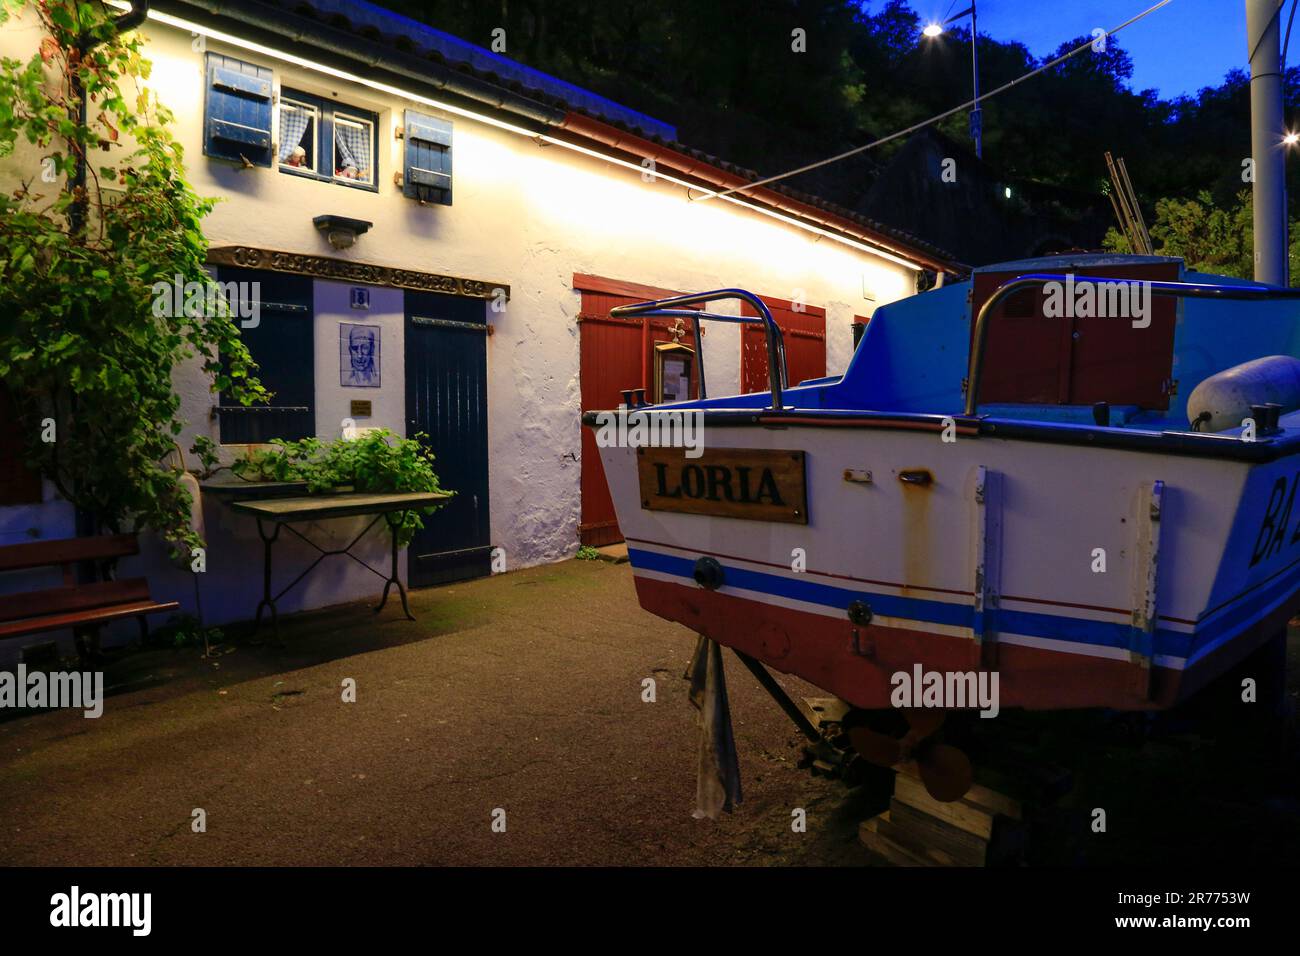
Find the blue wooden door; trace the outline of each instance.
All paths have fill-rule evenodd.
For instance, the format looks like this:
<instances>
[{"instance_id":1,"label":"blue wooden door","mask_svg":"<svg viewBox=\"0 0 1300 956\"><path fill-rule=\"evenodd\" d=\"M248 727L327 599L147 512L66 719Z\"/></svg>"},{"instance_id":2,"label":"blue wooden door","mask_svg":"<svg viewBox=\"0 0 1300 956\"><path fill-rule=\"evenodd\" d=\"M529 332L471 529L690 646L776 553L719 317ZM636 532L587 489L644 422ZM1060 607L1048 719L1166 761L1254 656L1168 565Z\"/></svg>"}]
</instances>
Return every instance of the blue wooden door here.
<instances>
[{"instance_id":1,"label":"blue wooden door","mask_svg":"<svg viewBox=\"0 0 1300 956\"><path fill-rule=\"evenodd\" d=\"M273 394L270 403L242 407L223 393L218 400L221 444L267 443L273 439L296 440L315 435L314 314L312 278L302 276L223 266L218 271L219 282L238 284L230 305L237 316L250 316L246 321L236 317L242 339L258 366L258 378ZM252 323L252 299L257 301L257 319Z\"/></svg>"},{"instance_id":2,"label":"blue wooden door","mask_svg":"<svg viewBox=\"0 0 1300 956\"><path fill-rule=\"evenodd\" d=\"M442 487L458 492L446 506L425 521L425 528L417 534L408 550L408 576L411 586L425 586L481 576L491 572L489 503L486 338L486 301L410 290L405 297L406 416L408 437L425 432L424 442L436 456L434 466Z\"/></svg>"}]
</instances>

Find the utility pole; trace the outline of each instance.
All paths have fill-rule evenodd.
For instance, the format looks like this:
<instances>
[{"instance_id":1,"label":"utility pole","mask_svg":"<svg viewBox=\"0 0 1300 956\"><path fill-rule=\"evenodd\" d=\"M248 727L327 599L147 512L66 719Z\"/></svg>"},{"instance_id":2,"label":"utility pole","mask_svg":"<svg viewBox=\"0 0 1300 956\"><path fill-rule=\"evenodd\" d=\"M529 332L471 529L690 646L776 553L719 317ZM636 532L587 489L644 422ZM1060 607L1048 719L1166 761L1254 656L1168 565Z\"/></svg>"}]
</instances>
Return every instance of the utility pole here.
<instances>
[{"instance_id":1,"label":"utility pole","mask_svg":"<svg viewBox=\"0 0 1300 956\"><path fill-rule=\"evenodd\" d=\"M974 102L970 117L970 130L974 145L977 158L982 159L982 112L979 101L980 95L977 45L978 37L976 18L976 4L973 0L970 8L971 22L972 64Z\"/></svg>"},{"instance_id":2,"label":"utility pole","mask_svg":"<svg viewBox=\"0 0 1300 956\"><path fill-rule=\"evenodd\" d=\"M1246 0L1247 41L1250 60L1251 139L1253 182L1254 277L1256 281L1278 286L1288 286L1288 228L1282 87L1279 15L1283 5L1277 0Z\"/></svg>"}]
</instances>

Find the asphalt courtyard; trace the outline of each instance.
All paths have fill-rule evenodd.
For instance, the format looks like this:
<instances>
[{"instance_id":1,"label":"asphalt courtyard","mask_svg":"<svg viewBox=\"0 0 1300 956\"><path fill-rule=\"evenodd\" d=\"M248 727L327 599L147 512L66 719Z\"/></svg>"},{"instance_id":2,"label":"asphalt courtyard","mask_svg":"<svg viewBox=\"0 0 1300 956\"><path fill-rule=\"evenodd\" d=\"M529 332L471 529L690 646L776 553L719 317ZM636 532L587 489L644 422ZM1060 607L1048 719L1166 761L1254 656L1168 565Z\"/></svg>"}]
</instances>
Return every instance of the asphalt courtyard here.
<instances>
[{"instance_id":1,"label":"asphalt courtyard","mask_svg":"<svg viewBox=\"0 0 1300 956\"><path fill-rule=\"evenodd\" d=\"M0 726L0 865L867 865L856 829L888 797L798 769L802 738L748 672L728 656L728 687L744 785L744 803L717 821L693 819L697 731L682 675L695 636L638 608L628 565L575 560L413 593L415 624L357 603L286 618L278 641L251 642L245 630L232 629L223 654L207 661L194 647L137 650L106 667L109 696L99 720L71 710L8 717ZM992 753L1019 748L1034 765L1066 767L1073 788L1035 823L1028 862L1049 865L1294 864L1300 851L1300 776L1293 717L1290 736L1252 717L1232 679L1204 697L1199 714L1175 714L1136 736L1130 716L1096 712L1016 713L973 724L998 736ZM1300 694L1300 631L1290 636L1290 699ZM822 696L815 688L784 675L775 675L795 695ZM1108 811L1105 833L1091 826L1098 807ZM806 833L791 827L795 810L806 812ZM645 679L655 680L655 702L642 700ZM194 811L203 810L207 830L194 833ZM347 679L355 681L355 703L343 701Z\"/></svg>"},{"instance_id":2,"label":"asphalt courtyard","mask_svg":"<svg viewBox=\"0 0 1300 956\"><path fill-rule=\"evenodd\" d=\"M416 623L402 621L390 605L377 619L364 605L348 605L285 619L279 641L253 645L233 634L233 652L205 662L194 648L146 650L109 666L110 695L99 720L62 710L0 721L0 865L532 865L863 864L867 856L856 840L856 825L866 814L842 785L797 769L800 737L747 671L733 664L727 672L746 797L740 810L717 821L693 819L697 730L682 674L694 645L693 634L639 610L627 566L597 561L572 561L411 594ZM792 831L792 810L806 810L807 833ZM356 703L342 701L346 678L356 680ZM192 832L194 809L206 814L206 833ZM642 701L645 678L655 679L655 703ZM782 676L787 688L814 695L813 688ZM491 827L497 809L505 810L505 833Z\"/></svg>"}]
</instances>

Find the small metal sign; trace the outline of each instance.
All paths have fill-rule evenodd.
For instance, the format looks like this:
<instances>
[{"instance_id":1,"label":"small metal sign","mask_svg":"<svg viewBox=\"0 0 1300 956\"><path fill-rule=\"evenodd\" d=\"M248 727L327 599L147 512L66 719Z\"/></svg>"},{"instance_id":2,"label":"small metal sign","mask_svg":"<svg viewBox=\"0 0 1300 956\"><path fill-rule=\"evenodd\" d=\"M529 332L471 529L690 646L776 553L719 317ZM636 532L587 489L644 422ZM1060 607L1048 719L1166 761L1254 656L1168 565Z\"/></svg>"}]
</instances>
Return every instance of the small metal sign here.
<instances>
[{"instance_id":1,"label":"small metal sign","mask_svg":"<svg viewBox=\"0 0 1300 956\"><path fill-rule=\"evenodd\" d=\"M350 414L352 418L368 417L372 417L372 402L369 400L352 400L350 403Z\"/></svg>"},{"instance_id":2,"label":"small metal sign","mask_svg":"<svg viewBox=\"0 0 1300 956\"><path fill-rule=\"evenodd\" d=\"M351 308L355 310L369 310L370 306L370 289L362 287L352 287L350 291L351 297Z\"/></svg>"},{"instance_id":3,"label":"small metal sign","mask_svg":"<svg viewBox=\"0 0 1300 956\"><path fill-rule=\"evenodd\" d=\"M804 451L753 449L711 449L698 458L686 458L684 448L662 447L637 448L639 487L643 509L678 512L765 521L808 524Z\"/></svg>"}]
</instances>

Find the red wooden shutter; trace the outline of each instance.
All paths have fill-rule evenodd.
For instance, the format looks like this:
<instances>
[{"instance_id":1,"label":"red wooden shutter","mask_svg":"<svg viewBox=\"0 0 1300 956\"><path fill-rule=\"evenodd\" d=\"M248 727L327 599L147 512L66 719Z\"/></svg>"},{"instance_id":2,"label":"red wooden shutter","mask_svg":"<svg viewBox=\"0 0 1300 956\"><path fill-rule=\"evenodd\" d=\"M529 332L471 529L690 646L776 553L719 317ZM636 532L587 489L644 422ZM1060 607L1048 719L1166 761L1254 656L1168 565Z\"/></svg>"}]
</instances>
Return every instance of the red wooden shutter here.
<instances>
[{"instance_id":1,"label":"red wooden shutter","mask_svg":"<svg viewBox=\"0 0 1300 956\"><path fill-rule=\"evenodd\" d=\"M622 390L646 387L648 396L653 384L653 350L656 343L673 341L669 319L657 318L610 319L609 311L617 306L669 297L680 293L655 287L575 273L573 286L581 293L580 316L580 397L582 412L616 409L623 401ZM581 429L581 514L578 534L581 543L597 547L622 541L593 429ZM680 340L687 345L694 344L689 333ZM692 396L696 395L697 383L692 384Z\"/></svg>"},{"instance_id":2,"label":"red wooden shutter","mask_svg":"<svg viewBox=\"0 0 1300 956\"><path fill-rule=\"evenodd\" d=\"M825 309L805 304L798 311L790 301L761 296L783 334L786 348L788 384L794 386L806 380L824 377L826 373ZM769 391L766 337L762 324L747 324L741 327L741 393ZM747 303L742 303L742 315L757 316L757 312Z\"/></svg>"}]
</instances>

